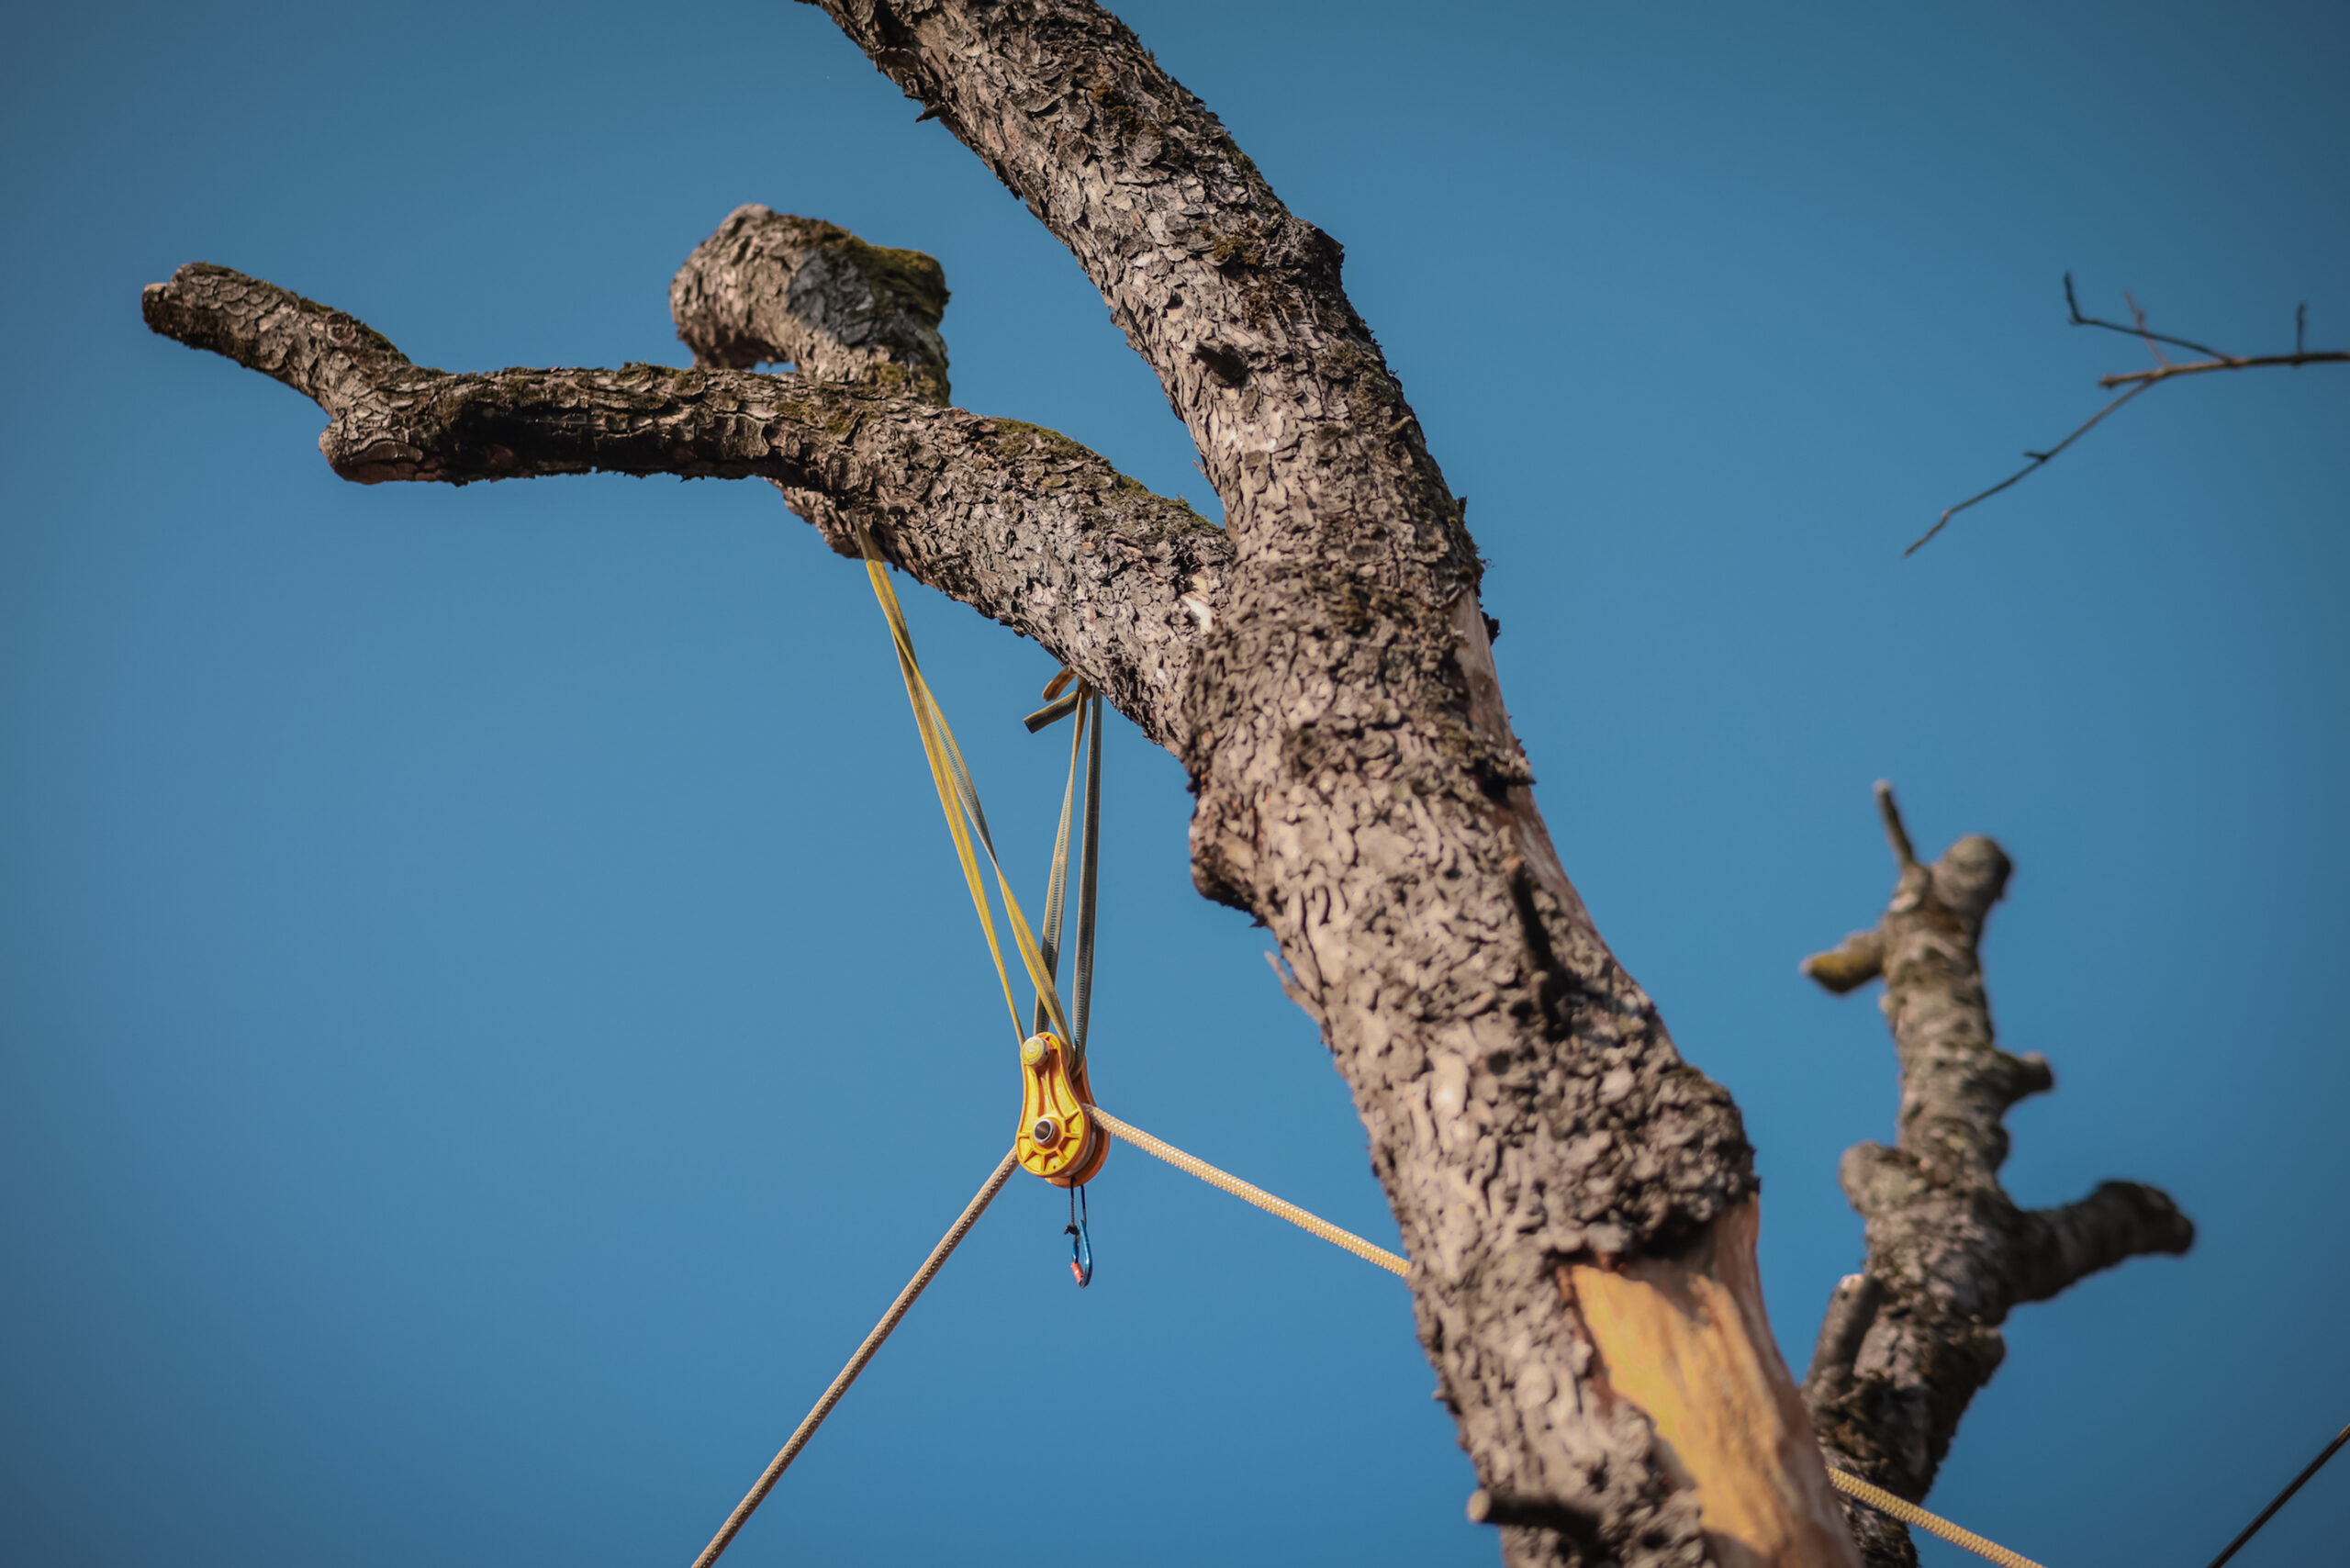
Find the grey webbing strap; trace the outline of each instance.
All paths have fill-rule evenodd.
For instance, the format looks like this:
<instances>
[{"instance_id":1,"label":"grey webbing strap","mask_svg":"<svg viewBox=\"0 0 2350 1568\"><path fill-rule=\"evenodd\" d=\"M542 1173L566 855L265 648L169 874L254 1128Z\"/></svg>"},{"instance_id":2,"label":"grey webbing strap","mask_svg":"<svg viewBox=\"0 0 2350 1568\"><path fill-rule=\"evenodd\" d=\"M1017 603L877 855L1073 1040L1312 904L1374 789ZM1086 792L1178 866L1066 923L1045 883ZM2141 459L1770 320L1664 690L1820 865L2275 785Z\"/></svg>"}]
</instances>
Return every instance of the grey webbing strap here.
<instances>
[{"instance_id":1,"label":"grey webbing strap","mask_svg":"<svg viewBox=\"0 0 2350 1568\"><path fill-rule=\"evenodd\" d=\"M1064 1037L1070 1035L1053 977L1045 968L1034 936L1000 862L970 776L951 729L922 674L903 614L889 577L889 569L868 531L860 521L856 529L869 581L887 622L933 778L967 883L1002 984L1010 1021L1017 1037L1027 1037L996 935L990 902L971 846L974 835L991 868L1021 961Z\"/></svg>"},{"instance_id":2,"label":"grey webbing strap","mask_svg":"<svg viewBox=\"0 0 2350 1568\"><path fill-rule=\"evenodd\" d=\"M973 824L976 837L1001 882L1004 878L991 835L961 753L941 728L946 743L943 748L958 793ZM1035 1005L1037 1015L1067 1031L1070 1029L1058 995L1054 969L1058 923L1053 914L1047 913L1054 929L1037 955L1046 968ZM1081 1050L1078 1052L1075 1058L1081 1062Z\"/></svg>"},{"instance_id":3,"label":"grey webbing strap","mask_svg":"<svg viewBox=\"0 0 2350 1568\"><path fill-rule=\"evenodd\" d=\"M1092 692L1089 705L1091 722L1084 804L1083 845L1080 862L1073 996L1074 1008L1072 1054L1075 1065L1082 1067L1085 1058L1094 958L1098 885L1102 719L1102 700L1099 691Z\"/></svg>"},{"instance_id":4,"label":"grey webbing strap","mask_svg":"<svg viewBox=\"0 0 2350 1568\"><path fill-rule=\"evenodd\" d=\"M1064 799L1048 879L1040 955L1056 982L1064 932L1072 830L1080 815L1075 811L1080 757L1085 765L1075 930L1075 968L1071 998L1069 1051L1072 1070L1083 1067L1088 1036L1098 906L1101 765L1103 708L1101 694L1080 682L1069 693L1025 721L1033 734L1074 712L1077 716ZM1044 1028L1045 1006L1039 998L1036 1029Z\"/></svg>"},{"instance_id":5,"label":"grey webbing strap","mask_svg":"<svg viewBox=\"0 0 2350 1568\"><path fill-rule=\"evenodd\" d=\"M976 829L977 836L993 863L996 857L990 831L975 787L958 746L950 745L943 748L959 798Z\"/></svg>"},{"instance_id":6,"label":"grey webbing strap","mask_svg":"<svg viewBox=\"0 0 2350 1568\"><path fill-rule=\"evenodd\" d=\"M1078 711L1079 718L1072 735L1069 765L1056 836L1043 912L1039 950L1046 972L1058 980L1067 890L1067 872L1078 782L1080 756L1087 731L1087 715L1081 708L1070 707L1062 711ZM1049 1022L1041 995L1035 1006L1033 1032L1043 1032ZM1081 1006L1073 1029L1080 1038L1083 1031Z\"/></svg>"}]
</instances>

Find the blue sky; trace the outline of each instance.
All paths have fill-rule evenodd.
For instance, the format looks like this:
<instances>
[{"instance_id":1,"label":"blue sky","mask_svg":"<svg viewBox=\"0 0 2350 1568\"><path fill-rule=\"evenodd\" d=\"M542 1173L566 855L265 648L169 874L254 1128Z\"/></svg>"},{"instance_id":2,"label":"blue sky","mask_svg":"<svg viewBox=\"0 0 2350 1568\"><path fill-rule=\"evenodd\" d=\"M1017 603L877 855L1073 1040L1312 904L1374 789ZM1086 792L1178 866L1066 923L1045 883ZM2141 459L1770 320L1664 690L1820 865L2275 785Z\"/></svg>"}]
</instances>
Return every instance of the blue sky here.
<instances>
[{"instance_id":1,"label":"blue sky","mask_svg":"<svg viewBox=\"0 0 2350 1568\"><path fill-rule=\"evenodd\" d=\"M395 8L63 6L18 14L0 72L9 370L0 388L0 1537L44 1564L687 1562L1001 1151L1017 1109L1013 1060L869 595L765 487L601 477L464 488L344 486L317 456L318 411L285 388L146 333L137 290L196 258L238 266L361 315L419 361L454 368L682 360L665 310L672 271L733 206L755 199L942 259L958 402L1058 428L1212 511L1181 431L1072 263L983 169L804 6L472 4ZM1986 948L2003 1042L2050 1056L2060 1089L2016 1111L2010 1190L2051 1204L2116 1175L2164 1184L2202 1226L2190 1259L2139 1261L2011 1320L2008 1365L1966 1418L1935 1505L2048 1564L2201 1564L2350 1413L2342 1219L2350 643L2350 373L2264 373L2165 386L1910 561L1899 550L1935 516L2085 417L2133 344L2065 327L2058 279L2222 347L2278 348L2307 299L2312 343L2350 343L2350 14L2323 6L1350 6L1191 1L1121 7L1165 64L1216 109L1295 210L1327 230L1490 558L1501 672L1570 873L1693 1058L1733 1088L1762 1153L1769 1305L1796 1361L1860 1235L1832 1181L1841 1148L1891 1132L1893 1063L1874 1007L1815 993L1794 965L1877 912L1891 881L1867 787L1893 778L1923 847L1988 831L2020 864ZM738 1544L730 1562L1029 1562L1043 1540L1140 1564L1494 1561L1396 1282L1126 1150L1093 1188L1096 1286L1069 1288L1057 1191L1016 1183ZM1342 1087L1263 964L1264 935L1190 891L1180 769L1113 726L1095 1083L1118 1113L1371 1237L1394 1238ZM1052 666L1005 631L916 589L908 610L1013 859L1041 883L1059 757L1017 725ZM2316 1483L2240 1562L2331 1559L2350 1522L2349 1464Z\"/></svg>"}]
</instances>

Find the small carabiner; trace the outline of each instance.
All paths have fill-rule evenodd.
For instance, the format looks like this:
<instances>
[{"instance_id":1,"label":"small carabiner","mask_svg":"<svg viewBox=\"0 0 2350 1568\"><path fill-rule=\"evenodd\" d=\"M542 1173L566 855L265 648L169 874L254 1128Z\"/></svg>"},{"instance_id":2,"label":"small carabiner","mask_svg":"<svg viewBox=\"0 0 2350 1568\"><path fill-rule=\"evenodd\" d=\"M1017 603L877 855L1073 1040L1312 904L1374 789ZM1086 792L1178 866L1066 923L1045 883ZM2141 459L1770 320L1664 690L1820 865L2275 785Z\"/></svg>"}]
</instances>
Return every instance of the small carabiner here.
<instances>
[{"instance_id":1,"label":"small carabiner","mask_svg":"<svg viewBox=\"0 0 2350 1568\"><path fill-rule=\"evenodd\" d=\"M1089 1233L1090 1210L1083 1207L1085 1201L1083 1185L1070 1187L1070 1220L1064 1232L1072 1238L1072 1252L1069 1267L1078 1287L1083 1289L1089 1285L1093 1273L1093 1263Z\"/></svg>"}]
</instances>

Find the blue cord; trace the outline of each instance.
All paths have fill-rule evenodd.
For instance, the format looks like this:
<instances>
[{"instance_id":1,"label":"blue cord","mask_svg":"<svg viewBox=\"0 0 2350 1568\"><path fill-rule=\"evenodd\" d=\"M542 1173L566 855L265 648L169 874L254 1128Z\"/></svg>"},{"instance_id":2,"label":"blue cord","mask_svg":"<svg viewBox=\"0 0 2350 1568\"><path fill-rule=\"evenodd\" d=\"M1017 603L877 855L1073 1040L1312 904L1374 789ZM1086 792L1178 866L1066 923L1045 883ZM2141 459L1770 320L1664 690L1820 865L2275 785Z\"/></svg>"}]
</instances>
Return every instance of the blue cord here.
<instances>
[{"instance_id":1,"label":"blue cord","mask_svg":"<svg viewBox=\"0 0 2350 1568\"><path fill-rule=\"evenodd\" d=\"M1089 1235L1090 1209L1083 1206L1086 1202L1083 1184L1070 1187L1070 1220L1064 1232L1072 1238L1071 1271L1079 1289L1086 1288L1090 1283L1093 1271L1093 1261Z\"/></svg>"}]
</instances>

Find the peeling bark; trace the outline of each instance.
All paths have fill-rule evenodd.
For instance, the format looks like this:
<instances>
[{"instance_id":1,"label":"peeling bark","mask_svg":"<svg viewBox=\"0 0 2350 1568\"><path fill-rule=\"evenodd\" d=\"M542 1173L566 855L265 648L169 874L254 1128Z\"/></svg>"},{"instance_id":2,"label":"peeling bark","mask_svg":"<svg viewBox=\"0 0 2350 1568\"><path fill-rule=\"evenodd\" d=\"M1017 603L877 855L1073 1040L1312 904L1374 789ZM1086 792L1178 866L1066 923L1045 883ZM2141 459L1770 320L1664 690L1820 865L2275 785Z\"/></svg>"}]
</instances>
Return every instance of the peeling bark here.
<instances>
[{"instance_id":1,"label":"peeling bark","mask_svg":"<svg viewBox=\"0 0 2350 1568\"><path fill-rule=\"evenodd\" d=\"M1877 795L1898 871L1896 891L1878 925L1805 961L1803 971L1838 994L1881 976L1902 1080L1897 1137L1893 1148L1867 1142L1847 1150L1839 1170L1845 1194L1866 1222L1866 1270L1841 1282L1832 1299L1803 1393L1830 1462L1915 1502L1924 1499L1968 1404L2005 1357L1999 1327L2013 1306L2054 1296L2086 1275L2142 1254L2186 1252L2195 1228L2164 1193L2137 1183L2106 1182L2087 1198L2051 1211L2018 1208L1997 1180L2009 1148L2003 1116L2016 1101L2054 1087L2050 1066L2037 1054L2016 1058L1996 1047L1978 951L1984 924L2011 870L2007 855L1988 837L1963 837L1932 865L1919 864L1887 785ZM1906 1530L1890 1518L1848 1504L1854 1531L1870 1568L1908 1568L1917 1561Z\"/></svg>"}]
</instances>

